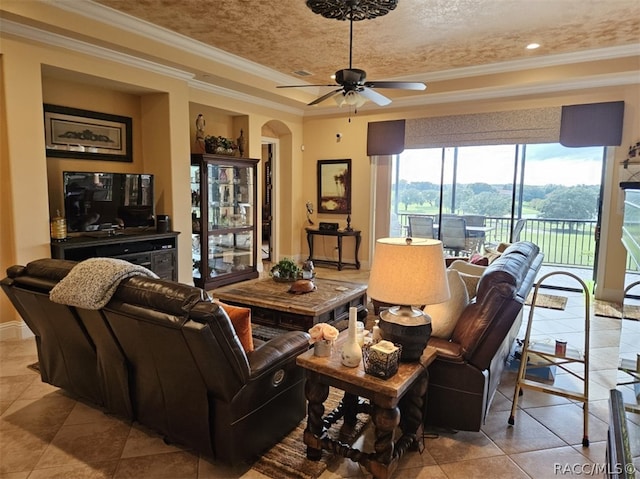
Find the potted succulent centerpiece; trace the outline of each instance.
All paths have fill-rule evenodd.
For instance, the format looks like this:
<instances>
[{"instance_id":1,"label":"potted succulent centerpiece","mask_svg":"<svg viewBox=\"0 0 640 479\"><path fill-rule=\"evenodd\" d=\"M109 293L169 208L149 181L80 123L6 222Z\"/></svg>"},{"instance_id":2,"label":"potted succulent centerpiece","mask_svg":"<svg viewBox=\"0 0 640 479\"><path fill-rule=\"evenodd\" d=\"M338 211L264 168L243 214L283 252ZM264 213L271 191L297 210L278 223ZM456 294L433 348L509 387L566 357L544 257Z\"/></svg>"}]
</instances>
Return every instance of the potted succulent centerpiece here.
<instances>
[{"instance_id":1,"label":"potted succulent centerpiece","mask_svg":"<svg viewBox=\"0 0 640 479\"><path fill-rule=\"evenodd\" d=\"M283 282L293 282L301 278L302 278L302 271L297 265L294 261L288 258L283 258L271 268L270 272L270 276L276 281Z\"/></svg>"}]
</instances>

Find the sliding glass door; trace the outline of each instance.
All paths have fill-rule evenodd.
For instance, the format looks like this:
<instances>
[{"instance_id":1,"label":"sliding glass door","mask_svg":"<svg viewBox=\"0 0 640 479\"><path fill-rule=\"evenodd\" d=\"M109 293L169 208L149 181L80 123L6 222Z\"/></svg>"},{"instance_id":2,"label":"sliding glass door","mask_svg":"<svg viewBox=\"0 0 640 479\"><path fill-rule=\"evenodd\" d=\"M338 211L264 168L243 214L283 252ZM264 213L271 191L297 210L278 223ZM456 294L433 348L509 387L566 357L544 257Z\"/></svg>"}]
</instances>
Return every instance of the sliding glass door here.
<instances>
[{"instance_id":1,"label":"sliding glass door","mask_svg":"<svg viewBox=\"0 0 640 479\"><path fill-rule=\"evenodd\" d=\"M595 232L597 228L604 155L604 147L568 148L558 144L471 146L407 150L393 159L391 186L392 191L389 231L391 236L407 235L408 231L408 216L413 215L430 215L437 226L444 215L457 215L466 219L468 233L473 236L474 231L481 236L483 246L526 239L539 245L545 254L545 263L577 267L591 270L595 265L596 245Z\"/></svg>"}]
</instances>

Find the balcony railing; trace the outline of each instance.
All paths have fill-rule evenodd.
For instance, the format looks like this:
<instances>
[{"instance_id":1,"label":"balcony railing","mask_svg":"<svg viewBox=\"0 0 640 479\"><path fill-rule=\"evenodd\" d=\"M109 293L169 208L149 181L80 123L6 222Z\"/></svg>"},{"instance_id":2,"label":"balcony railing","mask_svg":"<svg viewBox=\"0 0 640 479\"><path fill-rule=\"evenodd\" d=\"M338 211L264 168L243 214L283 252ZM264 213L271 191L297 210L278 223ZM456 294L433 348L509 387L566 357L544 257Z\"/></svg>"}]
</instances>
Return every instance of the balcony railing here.
<instances>
[{"instance_id":1,"label":"balcony railing","mask_svg":"<svg viewBox=\"0 0 640 479\"><path fill-rule=\"evenodd\" d=\"M530 241L538 245L544 254L544 264L551 264L593 268L595 255L595 236L596 220L576 220L527 218L517 240L525 240ZM510 219L501 217L486 217L485 225L493 228L486 233L485 244L497 244L501 242L510 242L510 234L512 223ZM398 214L398 224L395 231L390 232L392 236L407 235L408 214ZM633 271L638 271L637 267L629 257L626 270Z\"/></svg>"}]
</instances>

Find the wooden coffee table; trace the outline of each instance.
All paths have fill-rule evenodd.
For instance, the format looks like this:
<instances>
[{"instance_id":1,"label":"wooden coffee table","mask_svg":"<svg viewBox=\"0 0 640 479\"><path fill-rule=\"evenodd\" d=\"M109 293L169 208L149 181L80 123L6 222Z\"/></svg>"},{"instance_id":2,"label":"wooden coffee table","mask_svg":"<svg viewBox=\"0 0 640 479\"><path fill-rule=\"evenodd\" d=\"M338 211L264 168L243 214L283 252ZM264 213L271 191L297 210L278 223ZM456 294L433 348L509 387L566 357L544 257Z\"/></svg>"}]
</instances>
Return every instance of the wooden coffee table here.
<instances>
[{"instance_id":1,"label":"wooden coffee table","mask_svg":"<svg viewBox=\"0 0 640 479\"><path fill-rule=\"evenodd\" d=\"M307 426L304 433L304 441L307 446L307 457L312 460L320 460L323 449L359 463L368 469L376 479L388 479L396 469L398 460L409 449L422 449L423 417L424 400L428 384L428 367L436 357L436 348L426 347L419 362L401 362L395 375L386 380L366 374L362 364L354 369L342 365L340 352L343 343L346 339L347 331L342 331L331 357L316 357L313 348L297 357L297 364L305 369L306 377L305 394L308 401L308 411ZM344 424L352 425L356 424L356 413L365 411L371 414L375 432L374 452L365 452L352 448L336 439L329 437L327 425L344 415ZM332 411L324 418L324 402L328 396L330 385L346 392L338 411ZM368 398L370 403L369 408L363 408L358 397ZM398 437L396 429L399 425L403 435Z\"/></svg>"},{"instance_id":2,"label":"wooden coffee table","mask_svg":"<svg viewBox=\"0 0 640 479\"><path fill-rule=\"evenodd\" d=\"M212 290L212 296L226 303L250 308L252 312L252 322L281 329L298 330L306 331L319 322L329 323L341 330L345 328L348 322L349 308L355 306L358 310L358 317L363 320L367 316L366 301L366 284L318 278L313 280L317 288L314 292L302 294L294 294L287 292L292 284L277 282L270 278L240 282Z\"/></svg>"}]
</instances>

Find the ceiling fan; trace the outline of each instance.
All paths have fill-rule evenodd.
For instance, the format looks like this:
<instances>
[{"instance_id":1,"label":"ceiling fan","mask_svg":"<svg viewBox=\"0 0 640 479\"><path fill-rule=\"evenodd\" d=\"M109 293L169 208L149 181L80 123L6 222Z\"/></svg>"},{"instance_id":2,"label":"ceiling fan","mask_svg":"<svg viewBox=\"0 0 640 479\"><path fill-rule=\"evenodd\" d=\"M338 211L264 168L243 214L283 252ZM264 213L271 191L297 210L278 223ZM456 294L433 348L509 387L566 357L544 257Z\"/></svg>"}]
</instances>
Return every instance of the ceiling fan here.
<instances>
[{"instance_id":1,"label":"ceiling fan","mask_svg":"<svg viewBox=\"0 0 640 479\"><path fill-rule=\"evenodd\" d=\"M307 6L315 12L329 18L335 18L340 20L349 19L350 23L349 58L349 68L338 70L335 74L335 84L303 85L287 85L277 86L277 88L322 87L340 87L319 97L307 105L310 106L318 104L334 96L339 106L346 104L360 108L368 99L380 106L384 106L392 103L390 99L374 90L382 88L413 90L426 90L426 84L419 82L385 81L366 81L366 71L352 67L353 41L353 21L367 19L386 14L396 6L398 0L307 0Z\"/></svg>"}]
</instances>

